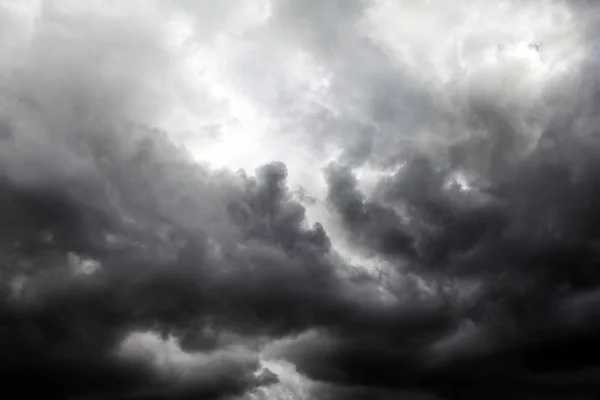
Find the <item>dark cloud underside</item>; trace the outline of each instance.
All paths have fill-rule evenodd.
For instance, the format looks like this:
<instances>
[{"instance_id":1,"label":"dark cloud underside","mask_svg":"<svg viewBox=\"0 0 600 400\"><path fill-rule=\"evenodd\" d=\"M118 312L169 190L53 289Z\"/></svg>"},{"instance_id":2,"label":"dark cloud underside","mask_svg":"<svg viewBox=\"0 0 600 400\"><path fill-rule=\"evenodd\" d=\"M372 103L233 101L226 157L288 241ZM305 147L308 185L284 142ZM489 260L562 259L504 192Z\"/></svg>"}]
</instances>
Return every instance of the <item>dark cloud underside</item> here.
<instances>
[{"instance_id":1,"label":"dark cloud underside","mask_svg":"<svg viewBox=\"0 0 600 400\"><path fill-rule=\"evenodd\" d=\"M145 1L131 5L43 1L20 7L13 1L0 2L0 122L0 382L7 393L56 399L267 399L280 397L290 378L272 371L268 363L287 362L309 387L287 395L299 399L591 399L600 396L599 354L600 258L600 144L597 132L597 47L593 42L598 8L590 2L526 2L508 7L517 22L532 7L563 11L577 22L570 35L543 33L553 42L516 44L488 32L459 39L465 64L486 42L502 41L491 50L501 61L446 73L438 62L452 52L444 37L431 38L424 28L407 29L419 14L424 24L432 17L453 39L465 13L442 1L438 7L359 1L286 1L271 2L268 18L237 35L247 16L228 3L176 1L168 5ZM185 17L193 32L192 40L207 46L232 46L220 71L280 128L271 144L294 143L254 170L215 169L202 163L161 123L167 114L183 69L165 37L173 19ZM317 91L295 83L295 52L327 71L326 94L314 101ZM573 61L567 74L529 76L526 62L557 59L571 39L577 45L561 57ZM400 36L377 11L389 5L406 27L403 50L395 52L388 36ZM298 169L324 192L297 196ZM506 12L473 0L479 16ZM351 262L339 244L345 241L362 259ZM215 109L223 105L208 93L202 98ZM299 153L314 155L310 162L294 164ZM365 171L376 171L371 186L365 186ZM266 57L241 57L255 50ZM327 215L327 220L314 222L313 215ZM232 99L225 109L239 108ZM334 147L335 157L323 155Z\"/></svg>"}]
</instances>

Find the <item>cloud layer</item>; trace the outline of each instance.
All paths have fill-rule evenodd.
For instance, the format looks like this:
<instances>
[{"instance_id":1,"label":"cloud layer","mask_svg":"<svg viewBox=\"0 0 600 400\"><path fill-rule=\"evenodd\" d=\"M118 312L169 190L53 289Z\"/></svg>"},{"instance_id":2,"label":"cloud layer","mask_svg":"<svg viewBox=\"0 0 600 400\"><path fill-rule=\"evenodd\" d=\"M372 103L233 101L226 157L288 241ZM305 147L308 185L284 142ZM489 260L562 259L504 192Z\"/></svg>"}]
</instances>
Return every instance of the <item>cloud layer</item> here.
<instances>
[{"instance_id":1,"label":"cloud layer","mask_svg":"<svg viewBox=\"0 0 600 400\"><path fill-rule=\"evenodd\" d=\"M0 355L0 381L7 392L67 399L515 399L596 398L600 392L598 360L599 251L600 147L597 136L597 7L584 1L454 1L424 2L259 0L236 2L208 1L134 2L0 1Z\"/></svg>"}]
</instances>

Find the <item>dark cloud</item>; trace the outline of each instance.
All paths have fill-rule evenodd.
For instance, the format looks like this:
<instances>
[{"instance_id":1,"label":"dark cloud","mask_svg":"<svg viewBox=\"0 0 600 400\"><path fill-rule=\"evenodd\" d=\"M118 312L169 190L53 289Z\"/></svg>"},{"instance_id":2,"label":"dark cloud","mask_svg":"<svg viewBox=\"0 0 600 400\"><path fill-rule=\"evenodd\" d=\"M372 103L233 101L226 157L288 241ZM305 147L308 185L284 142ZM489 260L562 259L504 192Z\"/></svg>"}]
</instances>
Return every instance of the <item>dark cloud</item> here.
<instances>
[{"instance_id":1,"label":"dark cloud","mask_svg":"<svg viewBox=\"0 0 600 400\"><path fill-rule=\"evenodd\" d=\"M525 92L496 93L492 83L480 90L445 87L448 93L435 98L440 89L409 77L381 43L359 31L368 7L359 1L275 2L265 31L281 33L279 46L297 46L334 72L329 93L343 112L318 111L308 125L324 118L324 129L348 129L348 145L324 135L342 148L340 157L325 169L326 197L305 206L295 199L285 162L272 161L252 171L215 171L202 166L165 131L154 127L167 101L165 87L175 68L160 35L167 7L151 6L135 21L116 13L43 2L31 30L22 29L12 11L0 9L0 14L15 42L0 41L0 50L16 62L0 64L0 275L0 381L5 390L26 396L41 392L55 399L206 399L248 396L278 384L279 378L261 363L263 358L286 360L313 383L309 395L318 399L596 398L598 394L598 259L600 180L595 126L597 98L593 61L586 61L576 77L551 84L537 105L520 104ZM308 223L308 209L323 200L339 221L354 249L381 263L377 274L350 267L322 223ZM395 167L367 191L360 185L359 167L381 167ZM220 17L204 32L213 40L220 25L235 24L237 14L224 6L213 11ZM179 1L172 12L189 12L199 27L210 7ZM427 145L415 138L438 127L449 136ZM587 21L582 38L595 30ZM574 12L591 11L579 2Z\"/></svg>"},{"instance_id":2,"label":"dark cloud","mask_svg":"<svg viewBox=\"0 0 600 400\"><path fill-rule=\"evenodd\" d=\"M414 241L403 225L400 217L391 209L374 202L368 202L357 188L356 178L349 171L337 166L332 166L328 171L329 194L328 199L331 204L339 213L343 221L359 241L368 243L375 253L380 253L404 256L410 259L414 257Z\"/></svg>"},{"instance_id":3,"label":"dark cloud","mask_svg":"<svg viewBox=\"0 0 600 400\"><path fill-rule=\"evenodd\" d=\"M447 344L457 351L440 363L427 360L427 351L413 344L408 352L394 353L395 345L384 346L380 351L359 341L344 347L343 340L318 351L319 357L299 362L311 376L330 381L378 386L427 388L445 398L574 398L591 398L599 393L593 369L596 347L597 326L592 317L579 319L576 325L565 326L565 318L556 313L564 303L583 292L596 291L598 286L595 200L598 190L596 134L573 136L564 132L576 132L575 124L589 117L579 114L579 103L571 115L541 134L551 138L559 128L561 138L554 138L550 149L541 147L524 157L518 157L518 141L505 121L492 113L475 114L487 131L485 139L467 142L452 148L446 163L444 158L432 159L425 155L407 160L398 173L382 183L370 200L356 188L356 180L348 169L332 169L329 175L329 201L356 238L355 243L386 256L413 262L398 264L424 275L474 279L484 284L484 293L475 306L462 307L456 318L473 320L480 330L490 337L481 351L477 335L462 338L469 350L460 350L461 343ZM456 176L464 172L476 174L477 180L457 183ZM330 354L333 371L343 375L331 375L323 361L323 353ZM310 357L305 347L321 349L317 344L304 344L301 353ZM390 231L402 233L388 247ZM424 347L443 340L426 338ZM580 310L590 309L582 304Z\"/></svg>"}]
</instances>

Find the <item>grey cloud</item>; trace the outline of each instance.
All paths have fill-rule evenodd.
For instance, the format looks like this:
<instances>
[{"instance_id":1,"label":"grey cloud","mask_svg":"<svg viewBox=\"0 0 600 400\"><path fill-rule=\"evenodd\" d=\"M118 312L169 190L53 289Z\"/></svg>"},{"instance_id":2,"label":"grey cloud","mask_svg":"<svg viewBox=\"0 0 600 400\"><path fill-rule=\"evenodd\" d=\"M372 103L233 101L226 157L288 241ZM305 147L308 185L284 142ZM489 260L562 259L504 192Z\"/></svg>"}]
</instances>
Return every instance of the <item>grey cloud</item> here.
<instances>
[{"instance_id":1,"label":"grey cloud","mask_svg":"<svg viewBox=\"0 0 600 400\"><path fill-rule=\"evenodd\" d=\"M274 374L261 370L259 352L294 363L297 370L315 382L314 398L548 398L598 395L595 369L598 326L596 322L598 190L594 71L590 66L576 79L552 86L539 108L526 108L534 120L545 120L540 140L531 148L518 103L506 106L492 95L467 93L457 108L435 100L431 87L408 78L375 42L356 30L366 7L362 2L284 2L275 3L265 31L283 34L264 46L298 46L335 73L330 93L343 112L333 116L323 109L308 117L331 119L323 130L347 129L342 157L326 169L327 201L357 249L386 261L394 271L378 277L353 271L341 258L322 224L307 225L307 209L294 198L285 163L275 161L248 172L209 171L173 142L168 133L152 127L165 104L163 79L173 71L170 57L161 43L161 7L151 7L138 20L44 3L30 37L5 50L19 59L15 64L2 64L0 219L1 284L0 289L0 379L6 388L28 395L41 388L52 398L227 398L277 384ZM361 164L394 164L398 171L379 181L372 193L362 193L355 169ZM118 353L135 332L155 332L154 348L133 358ZM451 135L428 147L405 136L435 128L440 120ZM210 4L177 3L177 11L186 10L201 25ZM235 13L223 5L218 20L206 29L216 29ZM181 363L161 365L164 352ZM578 90L577 80L589 83L587 90ZM546 107L562 107L561 113L547 113ZM178 343L174 348L164 345L170 337ZM259 49L264 36L252 37ZM351 110L365 112L355 119Z\"/></svg>"}]
</instances>

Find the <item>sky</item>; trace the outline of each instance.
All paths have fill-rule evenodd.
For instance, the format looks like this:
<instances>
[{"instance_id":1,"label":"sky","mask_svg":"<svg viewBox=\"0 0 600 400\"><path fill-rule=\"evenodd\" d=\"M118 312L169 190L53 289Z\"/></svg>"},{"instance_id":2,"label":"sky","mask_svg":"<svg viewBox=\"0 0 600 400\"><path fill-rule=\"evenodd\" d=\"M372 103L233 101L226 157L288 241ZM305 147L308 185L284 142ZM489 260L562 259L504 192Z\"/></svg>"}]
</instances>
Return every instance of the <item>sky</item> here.
<instances>
[{"instance_id":1,"label":"sky","mask_svg":"<svg viewBox=\"0 0 600 400\"><path fill-rule=\"evenodd\" d=\"M600 161L597 34L600 27L600 6L585 0L129 0L0 0L0 388L25 398L43 392L47 399L94 400L218 399L223 400L339 400L597 399L600 395L600 211Z\"/></svg>"}]
</instances>

